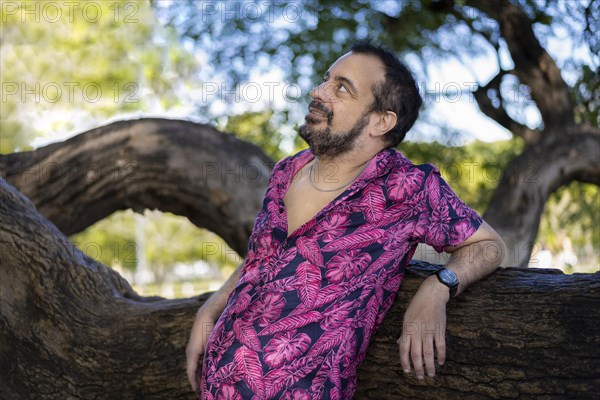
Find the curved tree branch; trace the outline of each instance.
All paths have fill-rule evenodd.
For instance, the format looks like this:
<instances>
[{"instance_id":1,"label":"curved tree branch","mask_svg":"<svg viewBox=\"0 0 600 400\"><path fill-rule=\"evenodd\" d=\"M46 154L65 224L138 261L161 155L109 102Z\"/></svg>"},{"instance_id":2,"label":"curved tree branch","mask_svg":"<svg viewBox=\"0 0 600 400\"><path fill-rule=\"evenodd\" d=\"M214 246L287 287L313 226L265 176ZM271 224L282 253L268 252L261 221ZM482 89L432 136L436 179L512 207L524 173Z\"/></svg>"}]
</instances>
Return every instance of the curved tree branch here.
<instances>
[{"instance_id":1,"label":"curved tree branch","mask_svg":"<svg viewBox=\"0 0 600 400\"><path fill-rule=\"evenodd\" d=\"M473 93L480 109L484 114L494 120L515 135L523 138L526 143L531 144L537 142L541 136L541 131L537 130L533 130L511 118L508 114L504 105L501 94L500 86L502 79L508 72L501 70L498 74L491 79L486 85L478 87ZM496 98L501 102L497 108L488 94L489 90L495 90Z\"/></svg>"},{"instance_id":2,"label":"curved tree branch","mask_svg":"<svg viewBox=\"0 0 600 400\"><path fill-rule=\"evenodd\" d=\"M540 220L547 198L557 189L575 180L600 185L600 130L586 126L573 127L561 135L543 136L535 145L527 147L524 152L512 161L505 170L483 218L492 225L504 239L509 248L509 256L504 260L509 265L527 266L532 247L537 235Z\"/></svg>"},{"instance_id":3,"label":"curved tree branch","mask_svg":"<svg viewBox=\"0 0 600 400\"><path fill-rule=\"evenodd\" d=\"M49 145L33 151L0 156L0 172L3 177L33 201L42 213L68 235L78 232L118 210L130 208L134 210L157 209L188 217L192 223L217 233L236 251L243 256L246 252L247 240L259 209L273 162L258 147L216 130L210 126L187 121L147 118L112 123L78 135L64 142Z\"/></svg>"},{"instance_id":4,"label":"curved tree branch","mask_svg":"<svg viewBox=\"0 0 600 400\"><path fill-rule=\"evenodd\" d=\"M521 7L507 0L495 0L487 1L469 0L467 4L484 12L499 23L501 34L505 41L515 65L513 73L525 84L530 88L532 97L541 113L545 128L545 132L559 134L564 133L564 127L574 125L574 108L568 86L561 76L561 72L552 58L541 45L533 30L532 22Z\"/></svg>"}]
</instances>

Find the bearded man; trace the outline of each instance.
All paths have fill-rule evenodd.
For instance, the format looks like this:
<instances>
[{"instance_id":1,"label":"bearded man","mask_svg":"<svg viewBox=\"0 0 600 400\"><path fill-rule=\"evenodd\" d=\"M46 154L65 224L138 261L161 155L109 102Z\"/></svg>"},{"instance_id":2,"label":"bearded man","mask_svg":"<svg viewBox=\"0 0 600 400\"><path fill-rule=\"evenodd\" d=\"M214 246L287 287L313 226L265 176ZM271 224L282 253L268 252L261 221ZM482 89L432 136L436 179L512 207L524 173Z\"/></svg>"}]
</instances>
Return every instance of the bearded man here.
<instances>
[{"instance_id":1,"label":"bearded man","mask_svg":"<svg viewBox=\"0 0 600 400\"><path fill-rule=\"evenodd\" d=\"M398 341L401 365L407 374L413 369L418 379L435 375L435 361L442 366L445 356L446 303L475 281L487 275L499 266L507 250L501 238L478 214L463 203L440 176L439 171L432 164L414 165L395 149L416 120L422 101L412 74L390 51L370 44L358 44L337 60L326 73L321 84L310 92L312 102L299 133L310 148L278 162L272 171L264 201L249 240L248 257L226 283L198 310L187 349L187 371L190 382L202 399L351 399L355 391L357 369L364 358L369 342L396 297L404 272L419 242L452 254L448 263L437 273L425 279L411 301L404 316L404 328Z\"/></svg>"}]
</instances>

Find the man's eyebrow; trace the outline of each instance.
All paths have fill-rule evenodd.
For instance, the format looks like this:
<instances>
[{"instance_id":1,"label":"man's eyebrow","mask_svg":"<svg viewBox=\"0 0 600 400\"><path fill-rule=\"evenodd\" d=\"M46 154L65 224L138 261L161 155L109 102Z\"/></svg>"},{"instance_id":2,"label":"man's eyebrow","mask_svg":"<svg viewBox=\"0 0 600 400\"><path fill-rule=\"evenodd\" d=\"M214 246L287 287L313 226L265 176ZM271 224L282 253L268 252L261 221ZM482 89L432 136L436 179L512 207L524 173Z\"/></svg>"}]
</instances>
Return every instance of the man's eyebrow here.
<instances>
[{"instance_id":1,"label":"man's eyebrow","mask_svg":"<svg viewBox=\"0 0 600 400\"><path fill-rule=\"evenodd\" d=\"M356 87L355 86L351 80L343 76L337 76L334 78L336 81L340 81L346 83L349 88L352 92L356 93L357 91ZM325 73L325 77L326 79L329 78L330 74L329 71Z\"/></svg>"}]
</instances>

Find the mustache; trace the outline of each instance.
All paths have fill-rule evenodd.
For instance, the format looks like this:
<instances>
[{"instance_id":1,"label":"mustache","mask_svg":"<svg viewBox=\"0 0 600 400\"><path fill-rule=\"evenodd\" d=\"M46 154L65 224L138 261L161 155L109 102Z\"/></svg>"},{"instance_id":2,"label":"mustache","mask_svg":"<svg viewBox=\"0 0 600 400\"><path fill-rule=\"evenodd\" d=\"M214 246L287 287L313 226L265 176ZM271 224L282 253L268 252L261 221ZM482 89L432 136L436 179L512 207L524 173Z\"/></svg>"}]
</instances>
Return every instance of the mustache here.
<instances>
[{"instance_id":1,"label":"mustache","mask_svg":"<svg viewBox=\"0 0 600 400\"><path fill-rule=\"evenodd\" d=\"M311 107L317 109L317 110L327 114L328 115L332 114L331 113L331 112L323 103L319 102L313 100L309 105L309 109Z\"/></svg>"}]
</instances>

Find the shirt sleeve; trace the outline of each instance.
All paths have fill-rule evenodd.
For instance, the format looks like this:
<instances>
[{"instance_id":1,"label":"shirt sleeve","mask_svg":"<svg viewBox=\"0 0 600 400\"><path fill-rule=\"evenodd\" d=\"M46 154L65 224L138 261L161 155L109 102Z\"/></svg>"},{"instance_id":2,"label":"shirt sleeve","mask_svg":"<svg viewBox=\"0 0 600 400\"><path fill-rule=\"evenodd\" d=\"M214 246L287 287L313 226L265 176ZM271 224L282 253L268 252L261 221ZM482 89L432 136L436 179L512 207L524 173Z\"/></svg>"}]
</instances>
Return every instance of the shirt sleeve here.
<instances>
[{"instance_id":1,"label":"shirt sleeve","mask_svg":"<svg viewBox=\"0 0 600 400\"><path fill-rule=\"evenodd\" d=\"M438 252L442 252L447 248L459 245L477 231L483 220L476 212L461 201L451 188L442 178L438 169L430 163L416 166L424 172L423 183L419 195L421 199L418 219L414 233L416 242L428 244Z\"/></svg>"}]
</instances>

